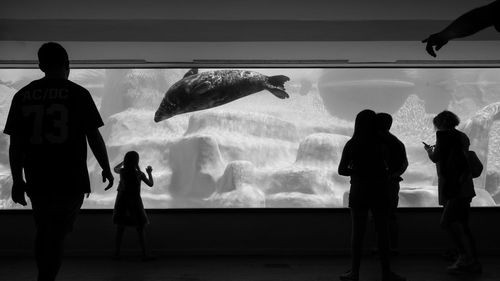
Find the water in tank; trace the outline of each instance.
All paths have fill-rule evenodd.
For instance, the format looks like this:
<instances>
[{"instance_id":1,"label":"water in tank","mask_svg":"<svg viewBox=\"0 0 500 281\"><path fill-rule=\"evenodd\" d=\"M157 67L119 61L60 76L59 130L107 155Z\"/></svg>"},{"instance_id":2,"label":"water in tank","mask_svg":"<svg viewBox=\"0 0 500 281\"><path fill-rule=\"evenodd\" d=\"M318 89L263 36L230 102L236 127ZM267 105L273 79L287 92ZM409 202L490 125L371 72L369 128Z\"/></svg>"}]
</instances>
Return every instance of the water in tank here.
<instances>
[{"instance_id":1,"label":"water in tank","mask_svg":"<svg viewBox=\"0 0 500 281\"><path fill-rule=\"evenodd\" d=\"M406 146L409 165L401 183L400 207L429 207L438 205L436 169L425 153L422 142L435 143L435 134L432 123L433 116L445 109L455 112L461 119L459 129L467 133L471 141L471 149L477 153L485 168L482 175L475 180L476 194L472 206L494 206L500 203L500 121L500 68L338 68L186 69L152 69L72 69L69 79L87 88L91 93L105 123L100 130L105 140L112 167L120 162L127 151L134 150L140 154L141 169L152 165L155 185L151 188L143 184L141 193L145 208L345 208L350 179L337 175L337 168L344 144L352 136L354 116L360 111L367 108L391 114L394 120L391 130ZM42 72L34 69L0 69L0 124L3 129L13 95L32 80L42 78ZM116 187L105 192L96 159L89 152L88 163L93 192L84 204L84 208L112 208L116 197ZM10 200L11 179L8 161L9 136L2 134L0 138L0 209L20 208Z\"/></svg>"}]
</instances>

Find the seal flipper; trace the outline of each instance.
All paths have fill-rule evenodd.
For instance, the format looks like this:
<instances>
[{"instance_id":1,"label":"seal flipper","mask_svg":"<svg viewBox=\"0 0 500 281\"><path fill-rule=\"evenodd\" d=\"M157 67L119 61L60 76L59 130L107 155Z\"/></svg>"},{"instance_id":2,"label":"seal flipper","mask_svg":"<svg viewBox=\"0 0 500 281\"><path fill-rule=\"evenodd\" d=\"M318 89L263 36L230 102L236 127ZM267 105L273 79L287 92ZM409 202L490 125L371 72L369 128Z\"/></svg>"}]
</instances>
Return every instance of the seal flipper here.
<instances>
[{"instance_id":1,"label":"seal flipper","mask_svg":"<svg viewBox=\"0 0 500 281\"><path fill-rule=\"evenodd\" d=\"M281 99L289 98L289 96L286 92L284 87L284 83L290 80L289 77L282 75L277 75L275 76L267 77L266 85L265 85L267 90L271 92L272 94Z\"/></svg>"},{"instance_id":2,"label":"seal flipper","mask_svg":"<svg viewBox=\"0 0 500 281\"><path fill-rule=\"evenodd\" d=\"M187 71L183 77L184 78L189 77L187 76L191 76L197 74L198 74L198 68L191 68L188 72Z\"/></svg>"},{"instance_id":3,"label":"seal flipper","mask_svg":"<svg viewBox=\"0 0 500 281\"><path fill-rule=\"evenodd\" d=\"M210 90L211 84L209 81L204 81L204 82L200 84L195 86L192 90L191 92L195 94L196 95L200 95Z\"/></svg>"},{"instance_id":4,"label":"seal flipper","mask_svg":"<svg viewBox=\"0 0 500 281\"><path fill-rule=\"evenodd\" d=\"M273 88L271 89L266 89L269 91L274 95L279 98L282 99L289 98L289 94L288 94L283 90L277 88Z\"/></svg>"}]
</instances>

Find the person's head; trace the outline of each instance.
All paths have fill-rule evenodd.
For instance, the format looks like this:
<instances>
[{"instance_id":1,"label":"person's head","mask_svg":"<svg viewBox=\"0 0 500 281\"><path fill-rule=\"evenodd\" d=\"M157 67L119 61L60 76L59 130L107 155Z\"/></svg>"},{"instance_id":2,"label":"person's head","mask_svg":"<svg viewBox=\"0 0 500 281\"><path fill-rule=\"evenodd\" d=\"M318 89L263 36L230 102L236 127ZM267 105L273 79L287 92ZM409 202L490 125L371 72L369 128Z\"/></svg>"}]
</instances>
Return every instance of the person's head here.
<instances>
[{"instance_id":1,"label":"person's head","mask_svg":"<svg viewBox=\"0 0 500 281\"><path fill-rule=\"evenodd\" d=\"M68 55L65 49L60 44L53 42L47 42L42 45L38 51L39 68L47 75L63 75L67 78L69 75L69 60Z\"/></svg>"},{"instance_id":2,"label":"person's head","mask_svg":"<svg viewBox=\"0 0 500 281\"><path fill-rule=\"evenodd\" d=\"M390 129L392 125L393 120L391 115L387 113L382 113L384 112L380 113L377 113L376 115L376 119L377 129L383 132L388 132Z\"/></svg>"},{"instance_id":3,"label":"person's head","mask_svg":"<svg viewBox=\"0 0 500 281\"><path fill-rule=\"evenodd\" d=\"M138 168L139 162L139 154L135 151L130 151L126 153L124 157L123 165L125 169L133 169Z\"/></svg>"},{"instance_id":4,"label":"person's head","mask_svg":"<svg viewBox=\"0 0 500 281\"><path fill-rule=\"evenodd\" d=\"M373 135L376 131L376 114L373 110L365 109L357 114L355 120L353 138L363 138L367 136Z\"/></svg>"},{"instance_id":5,"label":"person's head","mask_svg":"<svg viewBox=\"0 0 500 281\"><path fill-rule=\"evenodd\" d=\"M436 130L450 130L454 128L459 125L460 121L459 117L457 115L450 111L445 110L438 114L433 118L433 124Z\"/></svg>"}]
</instances>

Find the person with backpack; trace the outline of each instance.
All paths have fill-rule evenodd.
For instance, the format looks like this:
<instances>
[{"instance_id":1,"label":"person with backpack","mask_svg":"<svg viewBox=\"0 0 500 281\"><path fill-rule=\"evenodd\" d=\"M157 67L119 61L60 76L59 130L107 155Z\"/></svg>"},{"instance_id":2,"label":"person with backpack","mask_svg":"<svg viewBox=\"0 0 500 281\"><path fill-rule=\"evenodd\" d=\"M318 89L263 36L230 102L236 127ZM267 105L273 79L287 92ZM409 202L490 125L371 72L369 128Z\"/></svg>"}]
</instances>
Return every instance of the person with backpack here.
<instances>
[{"instance_id":1,"label":"person with backpack","mask_svg":"<svg viewBox=\"0 0 500 281\"><path fill-rule=\"evenodd\" d=\"M444 207L441 219L441 225L446 231L450 238L457 248L459 253L458 259L452 265L447 268L448 273L454 274L461 273L480 273L482 269L477 256L475 240L469 226L469 216L471 200L476 195L474 190L472 170L469 158L469 151L470 141L466 134L456 129L460 121L458 117L452 111L443 111L433 118L433 122L436 132L436 145L432 146L424 143L424 148L427 152L430 160L436 163L438 179L438 196L439 204Z\"/></svg>"}]
</instances>

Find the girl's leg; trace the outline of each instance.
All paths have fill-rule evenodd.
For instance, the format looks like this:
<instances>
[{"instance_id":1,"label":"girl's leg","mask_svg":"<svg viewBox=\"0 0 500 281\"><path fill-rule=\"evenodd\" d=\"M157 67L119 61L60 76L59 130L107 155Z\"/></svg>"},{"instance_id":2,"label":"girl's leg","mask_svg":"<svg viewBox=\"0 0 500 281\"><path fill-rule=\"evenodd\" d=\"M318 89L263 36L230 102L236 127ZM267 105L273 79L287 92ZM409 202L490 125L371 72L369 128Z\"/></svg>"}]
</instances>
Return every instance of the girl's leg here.
<instances>
[{"instance_id":1,"label":"girl's leg","mask_svg":"<svg viewBox=\"0 0 500 281\"><path fill-rule=\"evenodd\" d=\"M146 250L145 235L145 230L144 226L139 226L137 227L137 231L139 238L140 246L141 246L143 257L146 258L148 257L147 248Z\"/></svg>"},{"instance_id":2,"label":"girl's leg","mask_svg":"<svg viewBox=\"0 0 500 281\"><path fill-rule=\"evenodd\" d=\"M117 225L116 233L115 246L115 250L114 257L118 258L119 256L120 258L121 245L124 232L125 228L125 226L121 225Z\"/></svg>"}]
</instances>

